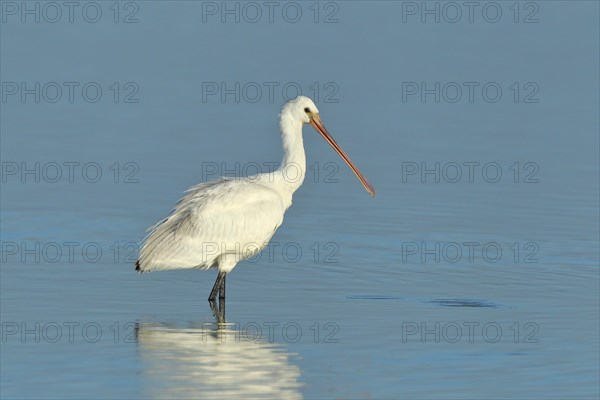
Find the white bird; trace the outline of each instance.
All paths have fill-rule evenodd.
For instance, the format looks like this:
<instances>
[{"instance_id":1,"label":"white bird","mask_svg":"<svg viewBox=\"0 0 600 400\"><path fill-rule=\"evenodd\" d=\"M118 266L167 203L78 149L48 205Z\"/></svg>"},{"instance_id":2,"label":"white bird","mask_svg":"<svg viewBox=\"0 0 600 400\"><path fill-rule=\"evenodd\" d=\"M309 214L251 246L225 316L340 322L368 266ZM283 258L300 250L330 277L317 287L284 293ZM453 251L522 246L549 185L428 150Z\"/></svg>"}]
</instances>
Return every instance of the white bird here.
<instances>
[{"instance_id":1,"label":"white bird","mask_svg":"<svg viewBox=\"0 0 600 400\"><path fill-rule=\"evenodd\" d=\"M304 179L306 168L306 160L303 142L302 129L304 124L310 124L336 150L357 176L371 196L375 196L374 188L354 165L325 128L320 118L318 109L312 100L302 95L285 104L280 112L279 121L284 150L284 156L280 168L272 172L259 174L251 177L227 178L199 184L189 189L168 217L151 228L141 248L135 271L142 272L194 268L201 269L218 268L218 275L208 300L214 302L218 294L221 299L225 298L225 276L242 260L252 257L264 248L283 221L285 211L291 206L293 193L300 187Z\"/></svg>"}]
</instances>

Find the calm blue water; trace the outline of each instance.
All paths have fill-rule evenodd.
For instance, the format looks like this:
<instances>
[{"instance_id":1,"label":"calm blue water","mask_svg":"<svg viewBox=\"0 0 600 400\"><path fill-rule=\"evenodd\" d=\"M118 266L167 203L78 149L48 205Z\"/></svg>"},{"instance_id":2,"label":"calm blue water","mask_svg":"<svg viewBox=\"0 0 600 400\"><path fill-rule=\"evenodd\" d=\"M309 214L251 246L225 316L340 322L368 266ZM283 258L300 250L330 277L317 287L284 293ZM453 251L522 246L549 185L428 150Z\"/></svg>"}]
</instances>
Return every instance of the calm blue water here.
<instances>
[{"instance_id":1,"label":"calm blue water","mask_svg":"<svg viewBox=\"0 0 600 400\"><path fill-rule=\"evenodd\" d=\"M2 264L1 269L1 398L21 398L597 398L599 394L599 16L598 2L480 2L469 20L469 8L433 2L369 2L277 3L271 12L259 3L174 1L79 3L69 20L69 8L26 1L33 14L23 14L22 3L2 2L1 39ZM310 128L304 128L309 172L272 244L257 258L239 264L228 279L227 326L218 331L206 300L216 273L184 271L137 275L133 271L137 245L147 228L165 215L188 186L223 175L266 172L282 155L276 119L280 106L299 91L314 98L329 130L379 191L372 200L346 166Z\"/></svg>"}]
</instances>

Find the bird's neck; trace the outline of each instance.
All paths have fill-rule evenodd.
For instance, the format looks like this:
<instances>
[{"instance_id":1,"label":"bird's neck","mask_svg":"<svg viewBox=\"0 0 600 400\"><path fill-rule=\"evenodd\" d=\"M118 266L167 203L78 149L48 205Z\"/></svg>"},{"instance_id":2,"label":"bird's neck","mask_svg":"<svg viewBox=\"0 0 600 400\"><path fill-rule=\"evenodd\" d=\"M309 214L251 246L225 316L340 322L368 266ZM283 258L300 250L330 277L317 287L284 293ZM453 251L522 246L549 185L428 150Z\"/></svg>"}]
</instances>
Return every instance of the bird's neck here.
<instances>
[{"instance_id":1,"label":"bird's neck","mask_svg":"<svg viewBox=\"0 0 600 400\"><path fill-rule=\"evenodd\" d=\"M305 176L306 168L306 159L303 142L302 131L303 124L290 116L281 115L280 126L282 133L282 139L284 152L284 156L280 167L278 171L278 177L280 181L280 186L292 193L296 191L302 184Z\"/></svg>"}]
</instances>

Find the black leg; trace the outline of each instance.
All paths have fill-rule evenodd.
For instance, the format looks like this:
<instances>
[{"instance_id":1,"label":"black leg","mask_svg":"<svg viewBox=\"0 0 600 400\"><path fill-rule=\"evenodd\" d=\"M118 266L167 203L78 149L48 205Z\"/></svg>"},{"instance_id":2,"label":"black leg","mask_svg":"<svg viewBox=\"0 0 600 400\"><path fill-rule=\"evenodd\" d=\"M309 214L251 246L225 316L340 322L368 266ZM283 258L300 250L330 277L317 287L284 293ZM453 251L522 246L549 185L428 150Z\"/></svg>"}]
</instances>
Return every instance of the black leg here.
<instances>
[{"instance_id":1,"label":"black leg","mask_svg":"<svg viewBox=\"0 0 600 400\"><path fill-rule=\"evenodd\" d=\"M226 274L224 274L222 280L221 287L219 293L219 299L225 299L225 290L226 278Z\"/></svg>"},{"instance_id":2,"label":"black leg","mask_svg":"<svg viewBox=\"0 0 600 400\"><path fill-rule=\"evenodd\" d=\"M219 301L219 315L217 319L218 321L218 323L224 324L225 322L225 300L224 298L220 298Z\"/></svg>"},{"instance_id":3,"label":"black leg","mask_svg":"<svg viewBox=\"0 0 600 400\"><path fill-rule=\"evenodd\" d=\"M209 304L217 323L217 325L226 323L225 322L225 300L223 299L219 299L219 303L218 303L214 300L209 300ZM221 329L220 325L217 329Z\"/></svg>"},{"instance_id":4,"label":"black leg","mask_svg":"<svg viewBox=\"0 0 600 400\"><path fill-rule=\"evenodd\" d=\"M225 277L225 272L219 272L214 285L212 289L208 299L209 301L213 301L216 299L217 295L220 291L222 286L223 286ZM224 290L223 293L224 295Z\"/></svg>"}]
</instances>

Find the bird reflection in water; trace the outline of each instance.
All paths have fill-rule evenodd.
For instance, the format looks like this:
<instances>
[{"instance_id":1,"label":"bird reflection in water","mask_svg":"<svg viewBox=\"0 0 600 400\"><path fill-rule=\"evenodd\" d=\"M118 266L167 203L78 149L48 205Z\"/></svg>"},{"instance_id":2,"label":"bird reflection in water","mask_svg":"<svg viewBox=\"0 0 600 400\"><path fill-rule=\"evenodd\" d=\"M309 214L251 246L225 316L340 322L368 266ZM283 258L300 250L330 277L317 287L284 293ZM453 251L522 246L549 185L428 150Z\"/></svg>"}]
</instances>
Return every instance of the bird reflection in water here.
<instances>
[{"instance_id":1,"label":"bird reflection in water","mask_svg":"<svg viewBox=\"0 0 600 400\"><path fill-rule=\"evenodd\" d=\"M143 397L152 398L221 398L225 399L242 398L253 398L301 399L300 368L291 363L291 359L299 356L288 352L282 345L255 338L245 337L244 333L234 329L236 325L219 322L217 316L217 323L203 324L199 327L178 328L167 324L140 323L136 325L135 337L138 344L142 373Z\"/></svg>"}]
</instances>

